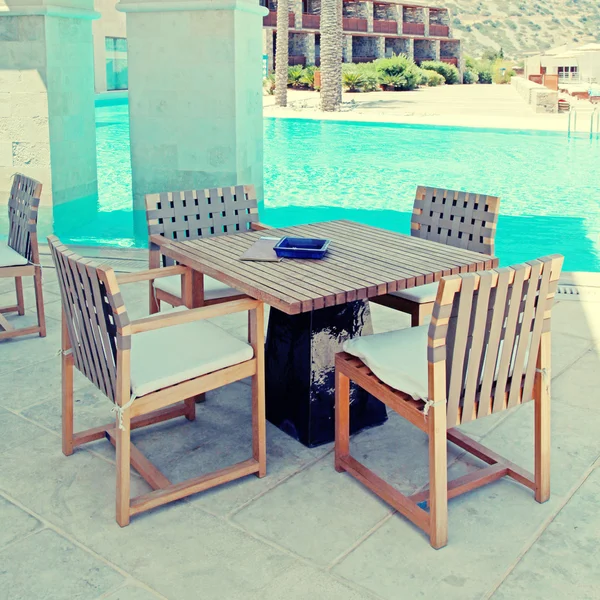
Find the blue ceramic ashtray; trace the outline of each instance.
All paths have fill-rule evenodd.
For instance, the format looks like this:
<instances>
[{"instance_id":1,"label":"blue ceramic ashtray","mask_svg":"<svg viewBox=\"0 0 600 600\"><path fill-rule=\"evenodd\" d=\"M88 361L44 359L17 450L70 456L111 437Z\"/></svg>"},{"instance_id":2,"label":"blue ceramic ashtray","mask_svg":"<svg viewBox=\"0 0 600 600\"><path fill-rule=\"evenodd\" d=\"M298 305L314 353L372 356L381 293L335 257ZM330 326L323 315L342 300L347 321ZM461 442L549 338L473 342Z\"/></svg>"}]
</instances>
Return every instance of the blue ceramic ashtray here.
<instances>
[{"instance_id":1,"label":"blue ceramic ashtray","mask_svg":"<svg viewBox=\"0 0 600 600\"><path fill-rule=\"evenodd\" d=\"M283 237L274 247L277 256L287 258L320 259L324 256L331 241L327 239Z\"/></svg>"}]
</instances>

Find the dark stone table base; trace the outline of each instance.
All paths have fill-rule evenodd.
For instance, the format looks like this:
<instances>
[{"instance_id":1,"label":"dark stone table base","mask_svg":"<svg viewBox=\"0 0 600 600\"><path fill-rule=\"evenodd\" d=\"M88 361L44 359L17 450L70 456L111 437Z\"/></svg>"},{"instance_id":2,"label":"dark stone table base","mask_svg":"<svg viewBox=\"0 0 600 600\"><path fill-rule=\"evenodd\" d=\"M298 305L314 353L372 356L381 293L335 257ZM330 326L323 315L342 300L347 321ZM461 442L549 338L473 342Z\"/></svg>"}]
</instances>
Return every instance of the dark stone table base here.
<instances>
[{"instance_id":1,"label":"dark stone table base","mask_svg":"<svg viewBox=\"0 0 600 600\"><path fill-rule=\"evenodd\" d=\"M348 339L373 332L368 302L358 301L343 305L326 308L296 315L289 315L271 307L266 346L266 412L268 420L305 445L311 447L334 441L335 374L334 359L335 353L341 351L343 342ZM353 384L351 388L350 425L352 434L366 427L379 425L388 420L385 405Z\"/></svg>"}]
</instances>

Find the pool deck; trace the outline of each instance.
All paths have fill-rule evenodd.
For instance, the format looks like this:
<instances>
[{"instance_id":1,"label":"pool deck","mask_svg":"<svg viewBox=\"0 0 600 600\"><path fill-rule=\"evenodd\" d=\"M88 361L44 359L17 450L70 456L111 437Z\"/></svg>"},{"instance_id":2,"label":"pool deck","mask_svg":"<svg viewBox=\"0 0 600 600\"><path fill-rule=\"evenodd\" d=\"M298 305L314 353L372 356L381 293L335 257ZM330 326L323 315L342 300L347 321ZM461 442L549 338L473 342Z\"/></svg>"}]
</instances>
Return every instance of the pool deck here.
<instances>
[{"instance_id":1,"label":"pool deck","mask_svg":"<svg viewBox=\"0 0 600 600\"><path fill-rule=\"evenodd\" d=\"M566 275L553 314L552 499L539 506L528 489L504 479L449 502L450 544L440 551L432 550L423 534L347 475L334 472L331 444L309 450L268 424L268 475L264 479L248 478L134 518L128 528L120 529L114 521L115 464L111 444L99 441L64 458L60 443L60 302L54 269L45 268L44 285L49 335L0 343L0 588L7 600L60 600L253 599L340 600L417 598L474 599L598 598L600 563L593 551L600 545L600 402L600 299L568 292L567 287L582 289L581 275ZM175 421L132 434L136 444L174 482L245 458L249 451L249 385L238 383L208 394L195 422ZM425 435L393 414L385 425L353 436L353 452L406 493L420 490L427 481L427 452ZM465 426L464 431L525 468L533 469L532 403ZM112 419L110 402L82 377L76 380L75 427L91 427ZM93 255L123 271L146 267L142 252L97 249ZM122 291L132 319L146 315L147 285L135 284ZM372 312L376 332L409 326L406 316L375 305ZM477 462L450 447L448 461L452 477L471 471ZM223 327L239 337L245 334L244 314L218 319ZM13 303L12 282L0 279L0 306ZM33 292L28 281L25 296L28 313L19 324L32 320ZM131 485L135 494L147 491L147 485L134 473ZM591 290L595 287L593 275L584 282Z\"/></svg>"},{"instance_id":2,"label":"pool deck","mask_svg":"<svg viewBox=\"0 0 600 600\"><path fill-rule=\"evenodd\" d=\"M568 132L568 114L536 114L510 85L456 85L431 88L420 88L414 91L396 92L344 93L341 112L324 113L319 110L319 92L289 89L287 108L276 107L274 96L264 96L264 115L268 117L299 118L371 122L483 128L542 130ZM591 104L582 101L578 106L581 113L577 126L579 132L589 132L589 119L582 114L593 109Z\"/></svg>"}]
</instances>

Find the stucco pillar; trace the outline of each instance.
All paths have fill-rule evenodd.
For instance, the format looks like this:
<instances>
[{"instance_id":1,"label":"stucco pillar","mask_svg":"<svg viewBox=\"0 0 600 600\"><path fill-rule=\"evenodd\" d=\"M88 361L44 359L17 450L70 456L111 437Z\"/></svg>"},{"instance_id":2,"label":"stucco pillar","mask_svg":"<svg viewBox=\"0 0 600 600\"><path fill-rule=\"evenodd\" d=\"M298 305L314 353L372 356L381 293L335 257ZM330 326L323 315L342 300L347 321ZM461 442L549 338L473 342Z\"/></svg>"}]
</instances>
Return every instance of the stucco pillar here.
<instances>
[{"instance_id":1,"label":"stucco pillar","mask_svg":"<svg viewBox=\"0 0 600 600\"><path fill-rule=\"evenodd\" d=\"M374 15L374 9L373 2L369 1L362 3L363 7L363 13L367 21L367 32L373 32L374 26L373 27Z\"/></svg>"},{"instance_id":2,"label":"stucco pillar","mask_svg":"<svg viewBox=\"0 0 600 600\"><path fill-rule=\"evenodd\" d=\"M305 39L305 49L306 65L311 66L315 65L315 43L316 35L313 33L307 33Z\"/></svg>"},{"instance_id":3,"label":"stucco pillar","mask_svg":"<svg viewBox=\"0 0 600 600\"><path fill-rule=\"evenodd\" d=\"M441 41L439 40L434 40L435 59L436 61L440 61L441 53Z\"/></svg>"},{"instance_id":4,"label":"stucco pillar","mask_svg":"<svg viewBox=\"0 0 600 600\"><path fill-rule=\"evenodd\" d=\"M414 38L408 38L408 56L409 58L414 60Z\"/></svg>"},{"instance_id":5,"label":"stucco pillar","mask_svg":"<svg viewBox=\"0 0 600 600\"><path fill-rule=\"evenodd\" d=\"M398 25L397 33L402 36L403 32L403 5L390 5L392 9L394 19Z\"/></svg>"},{"instance_id":6,"label":"stucco pillar","mask_svg":"<svg viewBox=\"0 0 600 600\"><path fill-rule=\"evenodd\" d=\"M295 29L302 29L302 24L303 4L302 0L289 0L289 11L294 13L295 17Z\"/></svg>"},{"instance_id":7,"label":"stucco pillar","mask_svg":"<svg viewBox=\"0 0 600 600\"><path fill-rule=\"evenodd\" d=\"M376 42L375 49L376 47L376 58L385 58L385 37L381 36L379 36L375 38Z\"/></svg>"},{"instance_id":8,"label":"stucco pillar","mask_svg":"<svg viewBox=\"0 0 600 600\"><path fill-rule=\"evenodd\" d=\"M426 37L430 35L430 10L428 7L424 7L424 34Z\"/></svg>"},{"instance_id":9,"label":"stucco pillar","mask_svg":"<svg viewBox=\"0 0 600 600\"><path fill-rule=\"evenodd\" d=\"M60 7L49 6L42 0L28 0L19 4L14 0L0 1L0 121L0 203L5 202L12 183L11 176L16 172L21 172L38 180L43 184L42 205L62 206L77 200L88 201L92 211L96 212L98 193L97 185L92 20L98 16L93 9L93 0L62 0Z\"/></svg>"},{"instance_id":10,"label":"stucco pillar","mask_svg":"<svg viewBox=\"0 0 600 600\"><path fill-rule=\"evenodd\" d=\"M263 195L262 43L262 18L268 10L252 0L188 0L184 2L159 0L122 0L116 7L127 15L130 128L133 196L136 230L141 233L145 228L143 212L145 194L241 184L255 184L260 199Z\"/></svg>"},{"instance_id":11,"label":"stucco pillar","mask_svg":"<svg viewBox=\"0 0 600 600\"><path fill-rule=\"evenodd\" d=\"M352 63L353 58L352 41L352 35L344 35L342 43L342 59L344 63Z\"/></svg>"}]
</instances>

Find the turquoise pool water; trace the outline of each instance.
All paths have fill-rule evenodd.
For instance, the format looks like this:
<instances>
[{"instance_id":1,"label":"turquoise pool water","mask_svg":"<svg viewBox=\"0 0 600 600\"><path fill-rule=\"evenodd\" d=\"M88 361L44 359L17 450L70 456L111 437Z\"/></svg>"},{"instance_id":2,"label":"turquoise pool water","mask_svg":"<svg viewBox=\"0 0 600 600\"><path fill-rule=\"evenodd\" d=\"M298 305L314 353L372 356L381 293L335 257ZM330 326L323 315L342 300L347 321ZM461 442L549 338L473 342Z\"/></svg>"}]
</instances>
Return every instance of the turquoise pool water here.
<instances>
[{"instance_id":1,"label":"turquoise pool water","mask_svg":"<svg viewBox=\"0 0 600 600\"><path fill-rule=\"evenodd\" d=\"M286 119L265 119L265 195L262 220L271 225L287 225L315 221L345 218L408 233L415 188L420 184L499 195L502 199L497 236L497 253L503 265L555 252L566 255L565 270L600 271L600 141L583 137L568 140L565 134L545 132L488 130L444 127L393 125ZM127 104L105 104L97 107L98 164L100 196L97 206L74 206L55 214L54 229L66 240L72 243L146 246L146 238L136 239L133 233ZM45 215L45 230L50 229L49 217Z\"/></svg>"}]
</instances>

